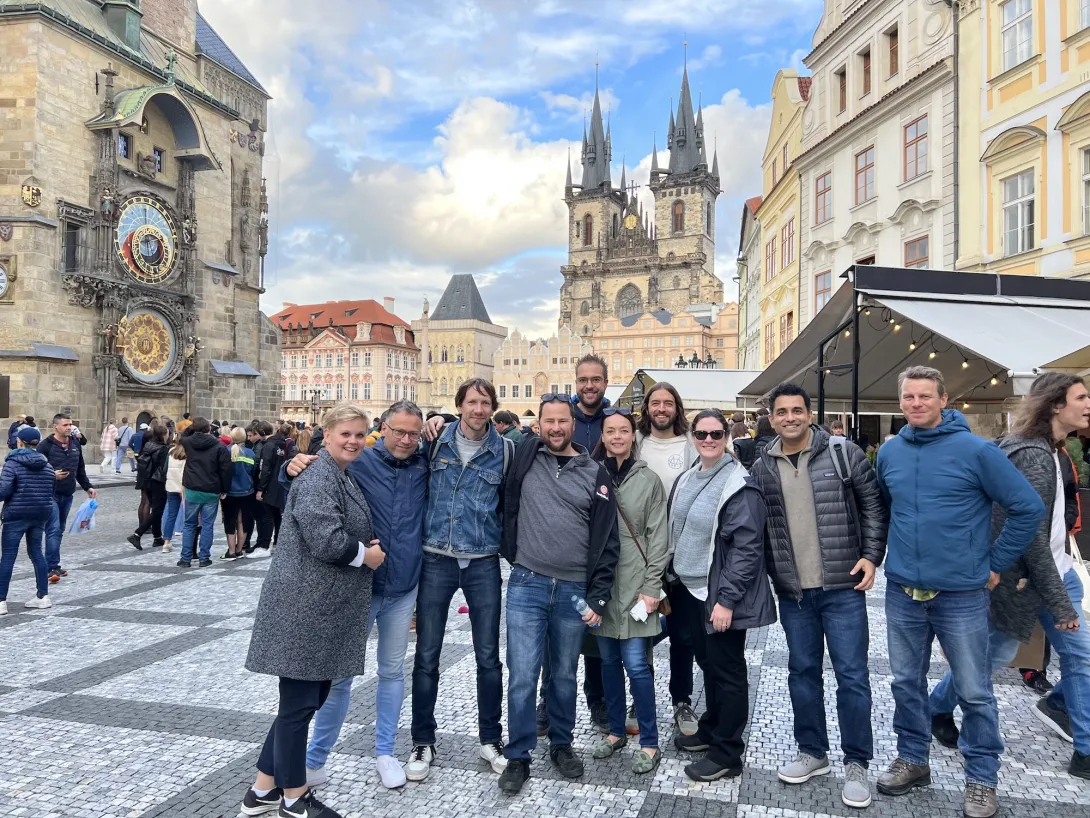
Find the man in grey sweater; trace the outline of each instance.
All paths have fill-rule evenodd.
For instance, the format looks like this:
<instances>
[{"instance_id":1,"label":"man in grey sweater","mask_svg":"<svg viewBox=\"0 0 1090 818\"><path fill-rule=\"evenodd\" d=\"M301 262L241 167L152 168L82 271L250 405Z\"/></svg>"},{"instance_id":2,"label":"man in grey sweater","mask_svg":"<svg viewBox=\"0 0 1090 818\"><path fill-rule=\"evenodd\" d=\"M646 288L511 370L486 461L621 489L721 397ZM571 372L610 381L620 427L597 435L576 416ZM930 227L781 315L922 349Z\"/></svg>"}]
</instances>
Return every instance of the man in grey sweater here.
<instances>
[{"instance_id":1,"label":"man in grey sweater","mask_svg":"<svg viewBox=\"0 0 1090 818\"><path fill-rule=\"evenodd\" d=\"M579 778L583 772L582 760L572 751L578 658L586 626L597 627L611 593L620 548L615 498L608 472L581 447L573 444L574 410L566 396L545 394L538 410L542 437L530 436L520 442L505 485L502 554L512 565L507 596L509 742L504 750L508 763L498 783L504 793L518 793L529 776L530 756L537 743L535 699L541 663L548 662L552 670L546 697L549 714L550 758L566 778ZM544 656L547 633L549 654Z\"/></svg>"}]
</instances>

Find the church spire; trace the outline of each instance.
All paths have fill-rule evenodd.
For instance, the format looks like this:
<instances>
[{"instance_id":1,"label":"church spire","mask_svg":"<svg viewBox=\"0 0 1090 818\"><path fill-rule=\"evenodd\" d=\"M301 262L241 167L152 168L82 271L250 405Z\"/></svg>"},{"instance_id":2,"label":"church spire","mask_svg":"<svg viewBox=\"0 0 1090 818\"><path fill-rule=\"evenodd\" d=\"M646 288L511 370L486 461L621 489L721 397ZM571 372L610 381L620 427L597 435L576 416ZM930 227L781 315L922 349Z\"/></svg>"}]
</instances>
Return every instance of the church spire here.
<instances>
[{"instance_id":1,"label":"church spire","mask_svg":"<svg viewBox=\"0 0 1090 818\"><path fill-rule=\"evenodd\" d=\"M570 147L569 145L567 156L565 190L566 194L570 194L572 190L573 184L571 171L570 154Z\"/></svg>"},{"instance_id":2,"label":"church spire","mask_svg":"<svg viewBox=\"0 0 1090 818\"><path fill-rule=\"evenodd\" d=\"M653 152L651 166L651 172L652 176L659 171L657 152L657 132L654 137L653 148Z\"/></svg>"},{"instance_id":3,"label":"church spire","mask_svg":"<svg viewBox=\"0 0 1090 818\"><path fill-rule=\"evenodd\" d=\"M694 118L694 110L692 102L687 67L683 71L680 99L678 104L676 120L672 120L672 139L669 169L671 173L687 173L693 171L700 163L702 117L698 128L698 123Z\"/></svg>"},{"instance_id":4,"label":"church spire","mask_svg":"<svg viewBox=\"0 0 1090 818\"><path fill-rule=\"evenodd\" d=\"M590 131L586 138L586 147L583 159L583 167L582 186L584 191L595 190L610 181L609 164L611 149L604 129L599 92L596 86L591 116Z\"/></svg>"},{"instance_id":5,"label":"church spire","mask_svg":"<svg viewBox=\"0 0 1090 818\"><path fill-rule=\"evenodd\" d=\"M713 161L711 171L711 176L718 180L720 176L719 171L718 165L717 150L713 152Z\"/></svg>"}]
</instances>

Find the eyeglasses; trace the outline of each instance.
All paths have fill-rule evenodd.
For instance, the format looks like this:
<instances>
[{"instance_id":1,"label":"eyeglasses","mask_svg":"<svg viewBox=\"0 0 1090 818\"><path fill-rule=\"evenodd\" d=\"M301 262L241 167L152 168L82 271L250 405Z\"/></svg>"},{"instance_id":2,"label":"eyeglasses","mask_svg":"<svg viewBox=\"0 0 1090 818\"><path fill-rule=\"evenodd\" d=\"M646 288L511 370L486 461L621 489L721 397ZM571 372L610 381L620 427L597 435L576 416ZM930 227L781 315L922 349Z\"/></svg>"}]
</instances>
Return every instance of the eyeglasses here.
<instances>
[{"instance_id":1,"label":"eyeglasses","mask_svg":"<svg viewBox=\"0 0 1090 818\"><path fill-rule=\"evenodd\" d=\"M603 416L609 416L617 414L624 416L628 416L632 415L632 410L627 408L615 407L610 407L603 411Z\"/></svg>"},{"instance_id":2,"label":"eyeglasses","mask_svg":"<svg viewBox=\"0 0 1090 818\"><path fill-rule=\"evenodd\" d=\"M566 393L550 393L552 392L541 395L540 402L542 404L553 402L560 402L571 403L571 395Z\"/></svg>"},{"instance_id":3,"label":"eyeglasses","mask_svg":"<svg viewBox=\"0 0 1090 818\"><path fill-rule=\"evenodd\" d=\"M604 377L583 377L581 378L577 378L576 382L578 386L595 385L601 385L605 383Z\"/></svg>"},{"instance_id":4,"label":"eyeglasses","mask_svg":"<svg viewBox=\"0 0 1090 818\"><path fill-rule=\"evenodd\" d=\"M693 433L694 438L700 441L706 440L709 436L716 441L722 440L726 435L726 430L713 430L709 431L705 430L694 430Z\"/></svg>"},{"instance_id":5,"label":"eyeglasses","mask_svg":"<svg viewBox=\"0 0 1090 818\"><path fill-rule=\"evenodd\" d=\"M399 429L386 424L386 429L399 439L404 439L410 441L418 441L421 437L421 433Z\"/></svg>"}]
</instances>

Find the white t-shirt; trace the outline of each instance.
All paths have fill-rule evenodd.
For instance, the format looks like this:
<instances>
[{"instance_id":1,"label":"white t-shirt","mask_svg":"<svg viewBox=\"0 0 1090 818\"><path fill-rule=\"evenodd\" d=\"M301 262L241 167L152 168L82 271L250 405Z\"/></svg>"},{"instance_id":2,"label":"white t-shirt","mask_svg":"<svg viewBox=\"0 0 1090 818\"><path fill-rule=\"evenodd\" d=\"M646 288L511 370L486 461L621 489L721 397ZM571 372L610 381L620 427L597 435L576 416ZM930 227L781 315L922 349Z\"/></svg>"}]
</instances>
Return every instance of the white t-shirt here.
<instances>
[{"instance_id":1,"label":"white t-shirt","mask_svg":"<svg viewBox=\"0 0 1090 818\"><path fill-rule=\"evenodd\" d=\"M683 435L671 438L662 439L651 436L645 437L640 444L639 456L660 479L668 496L676 480L691 464L686 462L687 437Z\"/></svg>"},{"instance_id":2,"label":"white t-shirt","mask_svg":"<svg viewBox=\"0 0 1090 818\"><path fill-rule=\"evenodd\" d=\"M1073 568L1073 559L1066 551L1068 540L1065 515L1065 489L1058 454L1054 452L1054 460L1056 468L1057 486L1051 524L1050 544L1053 557L1061 577L1065 576Z\"/></svg>"}]
</instances>

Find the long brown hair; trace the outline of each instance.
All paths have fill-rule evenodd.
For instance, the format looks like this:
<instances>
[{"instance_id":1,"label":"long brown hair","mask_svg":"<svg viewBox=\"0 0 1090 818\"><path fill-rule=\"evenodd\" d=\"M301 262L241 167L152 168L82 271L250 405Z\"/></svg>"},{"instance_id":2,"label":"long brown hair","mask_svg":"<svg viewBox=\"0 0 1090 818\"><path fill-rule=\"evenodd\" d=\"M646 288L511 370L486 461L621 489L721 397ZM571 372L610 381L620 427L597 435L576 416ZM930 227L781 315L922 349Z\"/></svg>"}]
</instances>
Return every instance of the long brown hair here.
<instances>
[{"instance_id":1,"label":"long brown hair","mask_svg":"<svg viewBox=\"0 0 1090 818\"><path fill-rule=\"evenodd\" d=\"M1048 372L1037 377L1032 384L1028 393L1022 402L1011 425L1012 434L1023 437L1047 440L1051 444L1053 440L1052 420L1055 414L1055 409L1066 405L1067 393L1072 386L1084 384L1083 378L1066 373Z\"/></svg>"},{"instance_id":2,"label":"long brown hair","mask_svg":"<svg viewBox=\"0 0 1090 818\"><path fill-rule=\"evenodd\" d=\"M686 434L690 427L685 411L682 399L677 389L669 382L659 381L646 394L640 409L639 420L637 426L638 432L645 437L651 435L652 422L648 408L652 395L659 390L665 390L670 393L675 403L677 413L673 425L673 433L676 438Z\"/></svg>"}]
</instances>

